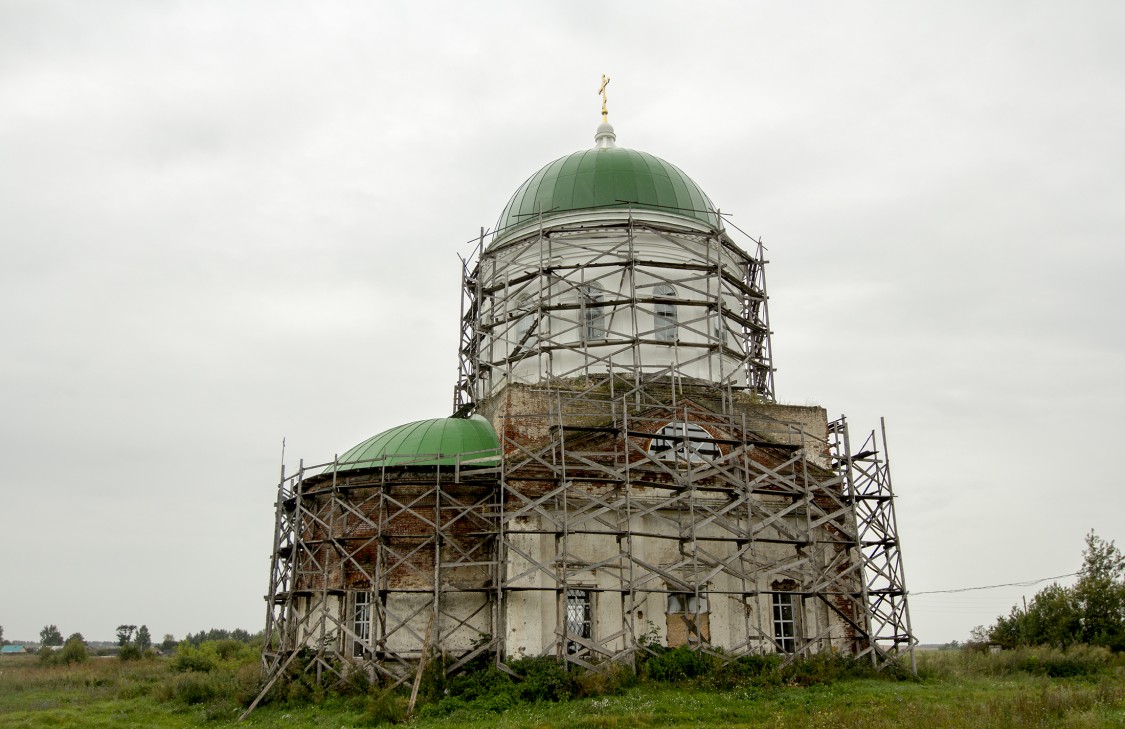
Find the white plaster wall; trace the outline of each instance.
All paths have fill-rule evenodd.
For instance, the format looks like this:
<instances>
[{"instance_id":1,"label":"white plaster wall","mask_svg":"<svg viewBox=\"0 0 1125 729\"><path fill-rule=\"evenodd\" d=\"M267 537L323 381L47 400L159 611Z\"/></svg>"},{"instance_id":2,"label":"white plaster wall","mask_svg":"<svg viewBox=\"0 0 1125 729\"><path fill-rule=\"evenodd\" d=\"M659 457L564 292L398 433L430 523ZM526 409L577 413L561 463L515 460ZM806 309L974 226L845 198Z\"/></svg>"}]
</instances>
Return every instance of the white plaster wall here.
<instances>
[{"instance_id":1,"label":"white plaster wall","mask_svg":"<svg viewBox=\"0 0 1125 729\"><path fill-rule=\"evenodd\" d=\"M667 643L666 592L697 584L708 597L712 646L744 651L747 638L760 631L769 637L773 631L771 597L763 593L747 607L740 594L743 590L768 592L776 580L791 579L807 590L824 561L819 547L810 547L802 560L792 545L760 542L754 545L754 558L762 567L744 586L742 578L714 569L715 563L733 556L735 543L707 542L712 562L687 559L675 539L633 537L632 550L638 561L654 565L681 578L683 585L673 586L655 571L640 582L635 609L643 613L636 618L635 635L653 634L662 645ZM629 618L619 589L630 577L616 562L586 569L580 565L600 562L619 552L613 535L570 535L567 548L574 560L568 581L571 587L600 590L595 598L594 639L600 641L624 629ZM551 652L559 634L560 609L552 578L523 581L546 589L510 593L506 607L509 656L533 656ZM817 648L847 650L843 623L818 600L806 599L799 629L810 637L830 628L829 636ZM554 563L554 535L528 535L519 537L521 548L531 550L542 564ZM674 512L663 517L635 516L631 526L634 531L676 535ZM703 525L698 532L699 537L729 536L723 529ZM527 568L528 560L509 556L509 575ZM748 650L775 650L768 639L752 639ZM623 635L607 644L612 651L622 650L626 640ZM778 538L783 532L769 528L758 535L763 539ZM634 565L633 578L646 577L644 568Z\"/></svg>"},{"instance_id":2,"label":"white plaster wall","mask_svg":"<svg viewBox=\"0 0 1125 729\"><path fill-rule=\"evenodd\" d=\"M502 362L515 355L518 360L492 370L477 399L492 395L507 383L533 383L549 377L565 377L625 368L655 373L674 364L682 375L715 382L728 381L737 386L747 385L741 355L735 356L686 345L724 343L735 350L746 351L740 324L717 313L713 306L717 298L729 309L742 314L741 295L715 276L702 272L646 267L642 261L711 265L719 261L739 280L746 260L696 230L685 228L679 235L637 231L630 246L620 245L627 238L623 232L593 229L564 234L558 233L492 248L479 267L483 287L503 287L481 302L482 343L480 357L483 362ZM633 303L634 298L652 298L655 283L666 279L675 289L677 324L675 342L637 343L634 338L657 339L653 303ZM585 308L546 311L545 307L560 305L589 305L581 287L593 285L601 289L605 337L588 337ZM572 265L584 266L550 275L544 269ZM519 347L520 334L536 321L532 334ZM633 261L633 267L600 265Z\"/></svg>"}]
</instances>

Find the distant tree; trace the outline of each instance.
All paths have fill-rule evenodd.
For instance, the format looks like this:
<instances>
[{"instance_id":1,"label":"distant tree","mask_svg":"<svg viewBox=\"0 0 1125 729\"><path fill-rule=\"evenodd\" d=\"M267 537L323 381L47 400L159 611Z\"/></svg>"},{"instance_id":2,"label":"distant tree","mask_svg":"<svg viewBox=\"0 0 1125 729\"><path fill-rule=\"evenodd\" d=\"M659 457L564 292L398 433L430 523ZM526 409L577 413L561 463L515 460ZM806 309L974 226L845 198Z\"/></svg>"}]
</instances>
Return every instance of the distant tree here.
<instances>
[{"instance_id":1,"label":"distant tree","mask_svg":"<svg viewBox=\"0 0 1125 729\"><path fill-rule=\"evenodd\" d=\"M172 650L177 646L177 642L172 634L164 634L160 647L163 650Z\"/></svg>"},{"instance_id":2,"label":"distant tree","mask_svg":"<svg viewBox=\"0 0 1125 729\"><path fill-rule=\"evenodd\" d=\"M1084 563L1079 579L1074 588L1074 596L1081 614L1081 640L1086 643L1106 646L1118 651L1125 650L1125 557L1112 541L1104 541L1092 531L1086 536L1086 548L1083 553Z\"/></svg>"},{"instance_id":3,"label":"distant tree","mask_svg":"<svg viewBox=\"0 0 1125 729\"><path fill-rule=\"evenodd\" d=\"M0 646L6 645L7 641L3 639L3 626L0 626Z\"/></svg>"},{"instance_id":4,"label":"distant tree","mask_svg":"<svg viewBox=\"0 0 1125 729\"><path fill-rule=\"evenodd\" d=\"M84 636L80 632L76 632L67 637L66 644L74 640L85 643Z\"/></svg>"},{"instance_id":5,"label":"distant tree","mask_svg":"<svg viewBox=\"0 0 1125 729\"><path fill-rule=\"evenodd\" d=\"M116 632L119 647L120 646L124 646L131 642L133 635L138 626L122 624L117 627Z\"/></svg>"},{"instance_id":6,"label":"distant tree","mask_svg":"<svg viewBox=\"0 0 1125 729\"><path fill-rule=\"evenodd\" d=\"M63 638L56 625L47 625L40 631L41 644L45 646L59 646L63 644Z\"/></svg>"},{"instance_id":7,"label":"distant tree","mask_svg":"<svg viewBox=\"0 0 1125 729\"><path fill-rule=\"evenodd\" d=\"M987 641L1008 648L1023 645L1052 645L1064 648L1075 643L1105 646L1116 651L1125 650L1125 558L1112 541L1103 540L1092 531L1087 535L1080 577L1073 587L1066 588L1054 583L1037 593L1026 607L1014 606L1007 616L1000 616L987 632Z\"/></svg>"},{"instance_id":8,"label":"distant tree","mask_svg":"<svg viewBox=\"0 0 1125 729\"><path fill-rule=\"evenodd\" d=\"M135 642L138 648L142 651L146 650L151 647L152 643L150 632L146 625L142 625L139 629L136 635Z\"/></svg>"},{"instance_id":9,"label":"distant tree","mask_svg":"<svg viewBox=\"0 0 1125 729\"><path fill-rule=\"evenodd\" d=\"M75 633L68 638L55 660L61 663L69 664L85 662L88 658L88 653L83 636L79 633Z\"/></svg>"}]
</instances>

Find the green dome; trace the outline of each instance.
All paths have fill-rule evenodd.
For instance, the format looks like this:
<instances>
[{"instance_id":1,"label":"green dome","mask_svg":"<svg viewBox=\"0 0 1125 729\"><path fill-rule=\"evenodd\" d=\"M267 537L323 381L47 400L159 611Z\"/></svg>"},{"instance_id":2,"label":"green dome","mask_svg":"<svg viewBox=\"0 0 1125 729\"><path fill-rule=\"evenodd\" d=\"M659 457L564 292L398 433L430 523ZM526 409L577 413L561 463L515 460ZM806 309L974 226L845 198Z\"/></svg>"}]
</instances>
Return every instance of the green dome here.
<instances>
[{"instance_id":1,"label":"green dome","mask_svg":"<svg viewBox=\"0 0 1125 729\"><path fill-rule=\"evenodd\" d=\"M640 208L658 210L696 220L713 227L718 225L714 205L700 187L677 167L648 153L611 146L579 151L554 161L535 173L516 191L501 215L496 228L498 234L502 235L516 226L537 221L540 211L546 217L577 210L613 208Z\"/></svg>"},{"instance_id":2,"label":"green dome","mask_svg":"<svg viewBox=\"0 0 1125 729\"><path fill-rule=\"evenodd\" d=\"M499 462L499 444L496 434L488 421L478 416L470 418L440 418L418 421L398 426L378 434L355 446L339 457L339 471L395 465L433 466L457 464L491 466Z\"/></svg>"}]
</instances>

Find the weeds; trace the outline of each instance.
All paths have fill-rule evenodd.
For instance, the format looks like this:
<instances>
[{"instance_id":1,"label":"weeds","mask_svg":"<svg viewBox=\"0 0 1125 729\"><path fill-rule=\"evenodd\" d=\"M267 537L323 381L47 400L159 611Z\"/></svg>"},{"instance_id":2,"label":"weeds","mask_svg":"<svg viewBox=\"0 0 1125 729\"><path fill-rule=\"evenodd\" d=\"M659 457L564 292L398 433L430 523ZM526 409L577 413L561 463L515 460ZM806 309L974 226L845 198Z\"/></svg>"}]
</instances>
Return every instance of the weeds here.
<instances>
[{"instance_id":1,"label":"weeds","mask_svg":"<svg viewBox=\"0 0 1125 729\"><path fill-rule=\"evenodd\" d=\"M1091 727L1120 725L1125 713L1125 657L1097 649L1073 648L1069 650L1025 649L992 655L945 651L919 654L921 681L902 681L900 674L874 671L869 662L831 653L786 665L777 655L726 657L683 650L654 649L636 674L629 667L607 664L590 673L570 672L550 658L515 661L505 673L485 657L463 674L445 676L446 662L436 656L424 674L418 710L410 725L423 729L496 726L579 727L697 726L868 727L922 726L980 728L1015 726ZM259 691L258 665L254 655L204 644L183 658L125 662L101 658L69 665L44 665L33 655L21 661L0 661L0 725L125 725L170 726L230 725ZM310 655L293 662L289 678L246 724L254 726L386 726L406 722L406 693L369 686L367 673L341 671L337 684L324 688L315 684L316 665Z\"/></svg>"}]
</instances>

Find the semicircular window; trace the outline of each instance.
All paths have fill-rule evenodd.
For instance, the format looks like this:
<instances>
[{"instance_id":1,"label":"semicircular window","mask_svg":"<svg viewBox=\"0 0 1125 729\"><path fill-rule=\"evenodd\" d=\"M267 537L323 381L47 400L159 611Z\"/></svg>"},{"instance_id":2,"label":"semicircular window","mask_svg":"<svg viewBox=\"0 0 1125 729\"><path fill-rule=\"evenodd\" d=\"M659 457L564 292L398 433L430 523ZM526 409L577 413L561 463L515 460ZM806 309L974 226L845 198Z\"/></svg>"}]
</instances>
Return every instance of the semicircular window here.
<instances>
[{"instance_id":1,"label":"semicircular window","mask_svg":"<svg viewBox=\"0 0 1125 729\"><path fill-rule=\"evenodd\" d=\"M649 446L649 453L655 458L667 461L674 461L679 464L698 463L717 458L722 454L717 444L713 442L713 436L701 426L686 422L671 422L661 428L653 437Z\"/></svg>"}]
</instances>

